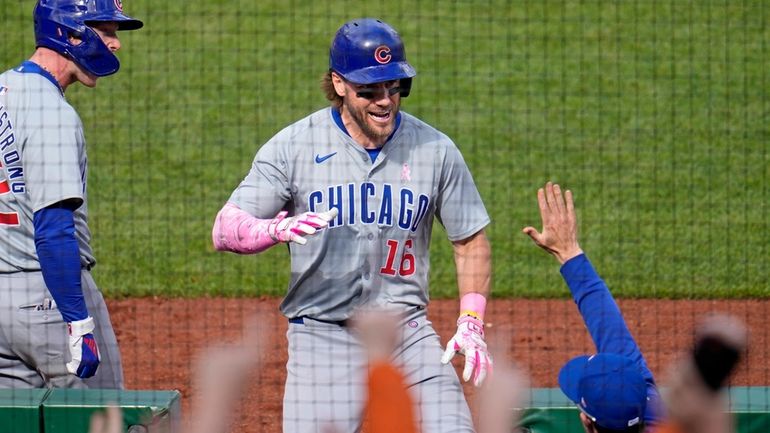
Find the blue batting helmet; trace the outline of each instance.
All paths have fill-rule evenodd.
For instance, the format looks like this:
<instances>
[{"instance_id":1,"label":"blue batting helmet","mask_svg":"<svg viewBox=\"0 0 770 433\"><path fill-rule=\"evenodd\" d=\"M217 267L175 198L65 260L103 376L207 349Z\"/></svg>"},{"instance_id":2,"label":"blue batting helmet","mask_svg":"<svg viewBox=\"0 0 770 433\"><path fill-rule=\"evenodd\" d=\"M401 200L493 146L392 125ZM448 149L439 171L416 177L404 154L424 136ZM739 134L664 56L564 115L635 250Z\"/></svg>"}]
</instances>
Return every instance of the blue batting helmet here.
<instances>
[{"instance_id":1,"label":"blue batting helmet","mask_svg":"<svg viewBox=\"0 0 770 433\"><path fill-rule=\"evenodd\" d=\"M350 21L344 24L337 32L333 40L330 51L330 69L343 77L348 81L358 84L369 84L400 79L402 89L401 94L404 98L409 95L412 79L416 74L415 70L406 60L403 42L397 32L389 25L377 19L364 18Z\"/></svg>"},{"instance_id":2,"label":"blue batting helmet","mask_svg":"<svg viewBox=\"0 0 770 433\"><path fill-rule=\"evenodd\" d=\"M124 14L121 0L39 0L33 12L36 42L36 46L49 48L71 59L86 70L96 76L108 76L118 71L120 64L118 59L104 43L99 36L90 26L100 22L116 22L119 30L134 30L142 27L143 23ZM73 44L70 40L70 35L78 38L81 43Z\"/></svg>"}]
</instances>

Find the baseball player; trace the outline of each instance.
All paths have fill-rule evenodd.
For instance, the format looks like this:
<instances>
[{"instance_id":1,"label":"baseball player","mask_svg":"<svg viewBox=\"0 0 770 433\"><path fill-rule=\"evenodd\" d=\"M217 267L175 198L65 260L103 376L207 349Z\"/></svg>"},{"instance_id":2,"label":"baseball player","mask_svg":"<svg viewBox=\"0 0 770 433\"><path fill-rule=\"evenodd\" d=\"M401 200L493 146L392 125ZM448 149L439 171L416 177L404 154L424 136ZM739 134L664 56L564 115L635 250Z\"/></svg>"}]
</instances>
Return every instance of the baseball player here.
<instances>
[{"instance_id":1,"label":"baseball player","mask_svg":"<svg viewBox=\"0 0 770 433\"><path fill-rule=\"evenodd\" d=\"M366 355L345 322L359 306L369 306L401 313L402 344L393 353L394 362L402 369L420 407L417 415L423 432L471 432L472 422L460 383L449 361L456 352L465 355L464 379L480 384L493 366L484 341L484 314L490 281L490 247L483 228L491 222L469 171L457 147L446 135L399 109L401 100L409 95L416 71L406 60L402 39L392 27L377 19L355 19L344 24L334 36L330 51L330 66L321 85L331 105L283 129L258 150L250 171L217 215L212 235L215 249L243 254L257 253L281 242L289 243L291 259L291 280L280 310L289 319L287 379L285 388L283 426L285 432L317 432L332 424L340 433L359 430L365 387ZM434 218L443 224L454 247L461 311L457 332L444 352L425 312L428 300L429 245Z\"/></svg>"},{"instance_id":2,"label":"baseball player","mask_svg":"<svg viewBox=\"0 0 770 433\"><path fill-rule=\"evenodd\" d=\"M123 388L123 375L119 352L105 303L90 273L95 263L90 243L90 232L87 223L87 157L81 120L65 98L65 89L77 82L94 88L98 78L116 73L120 65L114 53L121 47L116 31L139 29L143 23L123 14L120 0L39 0L33 12L37 48L30 59L0 75L0 233L3 240L0 248L0 388L70 387Z\"/></svg>"},{"instance_id":3,"label":"baseball player","mask_svg":"<svg viewBox=\"0 0 770 433\"><path fill-rule=\"evenodd\" d=\"M531 227L526 227L522 230L537 245L551 254L562 264L561 272L570 290L597 349L597 355L573 357L560 371L558 381L561 389L578 407L582 424L587 433L607 433L612 432L635 433L642 432L645 426L652 428L660 419L660 398L653 376L627 327L619 309L605 283L598 275L578 244L577 237L577 225L572 194L568 189L563 196L559 185L548 182L545 187L538 190L538 202L543 225L542 233Z\"/></svg>"}]
</instances>

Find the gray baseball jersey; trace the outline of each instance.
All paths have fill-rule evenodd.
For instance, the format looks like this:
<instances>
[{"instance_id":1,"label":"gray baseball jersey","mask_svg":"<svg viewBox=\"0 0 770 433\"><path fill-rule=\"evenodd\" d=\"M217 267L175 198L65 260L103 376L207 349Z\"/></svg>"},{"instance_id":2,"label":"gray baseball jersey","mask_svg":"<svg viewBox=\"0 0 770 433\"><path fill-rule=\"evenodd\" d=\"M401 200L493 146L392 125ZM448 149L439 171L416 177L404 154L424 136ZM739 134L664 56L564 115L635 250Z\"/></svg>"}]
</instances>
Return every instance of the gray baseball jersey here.
<instances>
[{"instance_id":1,"label":"gray baseball jersey","mask_svg":"<svg viewBox=\"0 0 770 433\"><path fill-rule=\"evenodd\" d=\"M90 245L90 233L87 223L87 204L86 189L87 159L83 129L79 116L64 98L57 85L38 73L27 73L23 65L0 75L0 202L0 230L4 241L0 247L0 273L40 270L34 242L33 214L40 209L66 199L77 199L83 203L74 213L76 236L79 246L82 266L90 266L95 262Z\"/></svg>"},{"instance_id":2,"label":"gray baseball jersey","mask_svg":"<svg viewBox=\"0 0 770 433\"><path fill-rule=\"evenodd\" d=\"M273 218L282 208L295 215L307 211L322 212L336 206L339 213L326 230L308 238L307 245L290 244L291 260L291 279L281 310L288 318L305 316L334 321L347 319L357 306L390 306L394 304L425 306L428 302L429 249L434 215L442 223L451 241L465 239L483 229L490 221L472 177L457 147L447 136L411 115L401 112L400 126L372 163L368 153L334 122L331 107L318 111L280 131L258 151L249 173L228 200L258 218Z\"/></svg>"},{"instance_id":3,"label":"gray baseball jersey","mask_svg":"<svg viewBox=\"0 0 770 433\"><path fill-rule=\"evenodd\" d=\"M36 65L25 62L21 67L0 74L0 218L0 308L0 388L65 387L123 388L122 363L106 305L88 269L95 262L89 245L90 233L87 224L87 208L86 187L87 159L82 124L76 112L66 101L57 84L50 77L44 76ZM74 212L75 234L79 247L81 266L81 284L86 306L96 325L95 335L100 351L101 363L95 376L84 380L67 373L65 365L70 356L67 341L67 327L44 281L35 248L33 213L52 204L68 199L79 200L82 204Z\"/></svg>"}]
</instances>

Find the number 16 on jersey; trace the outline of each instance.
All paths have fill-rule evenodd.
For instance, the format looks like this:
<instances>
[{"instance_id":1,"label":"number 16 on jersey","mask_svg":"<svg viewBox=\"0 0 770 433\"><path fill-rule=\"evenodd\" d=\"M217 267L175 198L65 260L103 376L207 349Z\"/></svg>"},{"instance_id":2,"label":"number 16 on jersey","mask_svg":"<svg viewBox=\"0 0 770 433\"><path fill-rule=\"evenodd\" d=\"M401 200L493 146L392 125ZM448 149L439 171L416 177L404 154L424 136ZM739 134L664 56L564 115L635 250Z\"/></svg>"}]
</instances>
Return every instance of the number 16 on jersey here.
<instances>
[{"instance_id":1,"label":"number 16 on jersey","mask_svg":"<svg viewBox=\"0 0 770 433\"><path fill-rule=\"evenodd\" d=\"M401 248L401 243L397 240L389 239L386 243L388 250L386 262L384 266L380 269L380 273L387 275L393 276L397 275L402 276L409 276L415 273L415 257L411 252L413 245L413 239L408 239L403 242L403 248ZM399 263L397 269L397 257L401 251Z\"/></svg>"}]
</instances>

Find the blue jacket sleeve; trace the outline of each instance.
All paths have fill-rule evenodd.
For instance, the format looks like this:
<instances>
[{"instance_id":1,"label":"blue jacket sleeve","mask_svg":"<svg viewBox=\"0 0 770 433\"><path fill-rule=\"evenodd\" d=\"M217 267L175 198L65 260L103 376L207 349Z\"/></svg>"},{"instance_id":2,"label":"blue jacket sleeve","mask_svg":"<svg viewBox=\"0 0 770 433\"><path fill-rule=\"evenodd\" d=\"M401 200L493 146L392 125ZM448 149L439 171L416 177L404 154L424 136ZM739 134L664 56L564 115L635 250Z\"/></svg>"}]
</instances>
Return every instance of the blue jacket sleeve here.
<instances>
[{"instance_id":1,"label":"blue jacket sleeve","mask_svg":"<svg viewBox=\"0 0 770 433\"><path fill-rule=\"evenodd\" d=\"M584 253L567 261L561 268L562 275L570 289L574 300L596 347L597 353L612 353L625 356L636 362L647 384L648 406L644 417L646 423L657 423L660 419L662 405L654 379L638 346L631 334L618 307L607 286L597 273Z\"/></svg>"},{"instance_id":2,"label":"blue jacket sleeve","mask_svg":"<svg viewBox=\"0 0 770 433\"><path fill-rule=\"evenodd\" d=\"M33 217L35 245L45 283L65 321L70 322L87 318L88 313L81 287L81 268L79 248L75 235L75 231L73 209L65 205L44 208L36 212Z\"/></svg>"}]
</instances>

